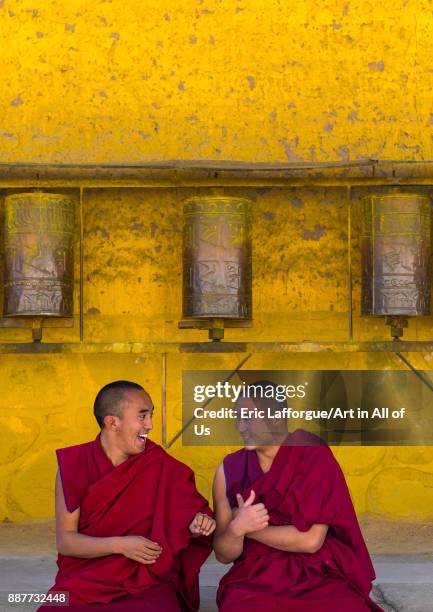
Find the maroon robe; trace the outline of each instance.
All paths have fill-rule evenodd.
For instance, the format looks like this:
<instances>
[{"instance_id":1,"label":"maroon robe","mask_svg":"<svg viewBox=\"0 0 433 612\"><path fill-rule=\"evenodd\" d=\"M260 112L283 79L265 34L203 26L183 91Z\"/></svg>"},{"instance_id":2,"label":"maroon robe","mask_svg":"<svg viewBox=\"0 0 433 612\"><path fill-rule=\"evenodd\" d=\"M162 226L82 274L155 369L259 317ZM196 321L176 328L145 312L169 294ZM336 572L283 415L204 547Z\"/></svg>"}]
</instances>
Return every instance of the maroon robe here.
<instances>
[{"instance_id":1,"label":"maroon robe","mask_svg":"<svg viewBox=\"0 0 433 612\"><path fill-rule=\"evenodd\" d=\"M70 513L80 506L79 533L96 537L141 535L162 545L162 552L155 564L142 564L119 554L89 559L78 558L59 554L57 579L50 591L69 591L71 604L86 607L90 604L111 604L104 607L108 610L180 610L197 610L199 605L198 572L211 550L210 538L201 537L192 539L188 527L198 511L213 516L207 502L197 491L192 470L166 453L161 447L148 440L144 450L115 467L105 454L98 437L92 442L58 450L57 454L66 505Z\"/></svg>"},{"instance_id":2,"label":"maroon robe","mask_svg":"<svg viewBox=\"0 0 433 612\"><path fill-rule=\"evenodd\" d=\"M231 507L236 507L236 493L241 493L245 501L253 488L256 494L255 503L263 502L270 513L269 526L294 525L299 531L306 531L315 523L330 525L321 550L314 553L300 553L281 551L246 537L242 554L221 581L216 599L222 612L235 612L273 610L280 612L358 612L382 609L369 598L371 583L376 576L358 524L348 489L340 467L327 446L321 445L305 432L298 430L289 436L284 445L280 447L268 473L261 471L256 452L243 449L227 456L224 460L227 496Z\"/></svg>"}]
</instances>

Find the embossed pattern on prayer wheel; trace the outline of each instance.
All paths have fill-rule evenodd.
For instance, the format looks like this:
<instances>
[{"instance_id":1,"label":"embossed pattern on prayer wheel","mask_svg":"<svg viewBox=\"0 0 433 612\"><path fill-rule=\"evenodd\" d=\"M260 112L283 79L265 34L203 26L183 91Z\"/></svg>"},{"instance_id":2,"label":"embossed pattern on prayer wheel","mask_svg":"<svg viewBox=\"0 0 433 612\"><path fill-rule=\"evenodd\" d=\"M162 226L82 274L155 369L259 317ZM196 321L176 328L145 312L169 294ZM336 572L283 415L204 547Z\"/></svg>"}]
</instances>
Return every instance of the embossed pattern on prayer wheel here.
<instances>
[{"instance_id":1,"label":"embossed pattern on prayer wheel","mask_svg":"<svg viewBox=\"0 0 433 612\"><path fill-rule=\"evenodd\" d=\"M73 253L74 207L71 199L63 195L36 192L12 195L5 198L5 259L4 316L51 316L70 317L73 313Z\"/></svg>"},{"instance_id":2,"label":"embossed pattern on prayer wheel","mask_svg":"<svg viewBox=\"0 0 433 612\"><path fill-rule=\"evenodd\" d=\"M183 252L183 315L187 317L247 319L252 317L251 262L251 201L242 198L210 196L191 198L184 203Z\"/></svg>"},{"instance_id":3,"label":"embossed pattern on prayer wheel","mask_svg":"<svg viewBox=\"0 0 433 612\"><path fill-rule=\"evenodd\" d=\"M421 195L405 193L395 193L384 195L374 195L363 199L363 219L361 240L362 258L362 313L370 315L389 315L410 316L430 314L431 282L431 202L429 197Z\"/></svg>"}]
</instances>

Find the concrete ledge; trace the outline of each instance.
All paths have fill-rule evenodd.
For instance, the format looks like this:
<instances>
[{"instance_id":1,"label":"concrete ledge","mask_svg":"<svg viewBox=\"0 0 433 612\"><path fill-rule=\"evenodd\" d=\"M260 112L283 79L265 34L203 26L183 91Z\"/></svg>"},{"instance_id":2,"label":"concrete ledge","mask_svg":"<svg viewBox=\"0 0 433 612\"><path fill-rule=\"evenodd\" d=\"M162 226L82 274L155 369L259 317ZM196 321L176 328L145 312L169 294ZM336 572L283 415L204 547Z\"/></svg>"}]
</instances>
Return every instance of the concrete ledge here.
<instances>
[{"instance_id":1,"label":"concrete ledge","mask_svg":"<svg viewBox=\"0 0 433 612\"><path fill-rule=\"evenodd\" d=\"M377 574L373 595L386 612L433 612L433 556L412 555L374 556L374 563ZM2 598L0 605L0 612L19 612L18 607L5 606L5 593L14 591L29 592L45 592L52 585L56 569L56 555L8 555L0 557L0 590ZM228 570L230 566L221 564L212 555L204 565L200 574L201 596L202 601L201 612L213 612L217 610L215 602L216 589L220 579ZM22 607L23 611L35 610L36 606Z\"/></svg>"},{"instance_id":2,"label":"concrete ledge","mask_svg":"<svg viewBox=\"0 0 433 612\"><path fill-rule=\"evenodd\" d=\"M398 583L388 584L384 583L377 586L374 593L376 601L383 606L386 612L433 612L433 582L413 584L400 582L402 583Z\"/></svg>"}]
</instances>

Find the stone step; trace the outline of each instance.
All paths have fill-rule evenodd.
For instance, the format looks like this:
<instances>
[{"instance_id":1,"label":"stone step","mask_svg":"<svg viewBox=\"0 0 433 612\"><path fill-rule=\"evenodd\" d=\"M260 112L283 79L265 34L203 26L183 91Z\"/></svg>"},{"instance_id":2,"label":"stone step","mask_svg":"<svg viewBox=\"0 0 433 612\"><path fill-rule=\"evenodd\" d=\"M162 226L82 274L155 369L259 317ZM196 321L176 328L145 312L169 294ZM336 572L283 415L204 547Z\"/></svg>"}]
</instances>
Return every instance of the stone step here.
<instances>
[{"instance_id":1,"label":"stone step","mask_svg":"<svg viewBox=\"0 0 433 612\"><path fill-rule=\"evenodd\" d=\"M374 561L377 577L375 582L374 595L387 612L433 612L433 561L431 557L407 556L397 556L375 557ZM5 606L5 594L12 591L19 592L46 592L51 585L56 571L55 555L16 555L0 556L0 612L21 612L17 606ZM215 600L216 588L221 578L228 570L230 566L221 564L212 555L202 568L200 575L201 607L199 612L216 612ZM36 606L22 608L27 611L35 610Z\"/></svg>"}]
</instances>

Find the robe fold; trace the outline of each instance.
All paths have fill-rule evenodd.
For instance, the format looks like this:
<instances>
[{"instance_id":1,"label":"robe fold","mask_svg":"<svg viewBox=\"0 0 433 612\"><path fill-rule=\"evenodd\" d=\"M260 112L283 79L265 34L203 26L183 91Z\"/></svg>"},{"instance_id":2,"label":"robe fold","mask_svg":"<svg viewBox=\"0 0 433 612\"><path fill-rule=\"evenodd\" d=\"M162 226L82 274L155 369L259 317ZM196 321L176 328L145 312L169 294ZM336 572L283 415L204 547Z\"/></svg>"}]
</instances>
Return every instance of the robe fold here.
<instances>
[{"instance_id":1,"label":"robe fold","mask_svg":"<svg viewBox=\"0 0 433 612\"><path fill-rule=\"evenodd\" d=\"M299 531L307 531L314 523L330 525L321 550L314 553L300 553L281 551L249 538L245 537L243 552L220 582L216 600L222 612L240 612L266 609L281 612L362 612L383 610L368 597L375 575L371 560L362 536L350 496L342 471L329 448L317 442L301 429L289 435L284 445L280 447L268 472L263 474L255 451L243 449L227 456L223 461L227 497L232 508L236 506L236 493L241 493L245 501L253 489L256 494L255 503L262 502L269 511L269 526L294 525Z\"/></svg>"},{"instance_id":2,"label":"robe fold","mask_svg":"<svg viewBox=\"0 0 433 612\"><path fill-rule=\"evenodd\" d=\"M71 605L87 607L92 604L106 604L108 610L168 610L181 609L192 611L199 608L198 574L201 566L211 551L211 538L191 538L188 527L198 511L213 516L207 502L197 491L192 470L166 453L161 447L148 440L144 450L115 467L105 454L98 435L95 441L56 451L67 509L71 512L80 506L79 533L95 537L139 535L156 542L162 546L162 553L154 564L142 564L119 554L89 559L79 558L58 554L58 574L50 591L69 591ZM129 607L122 607L123 598Z\"/></svg>"}]
</instances>

